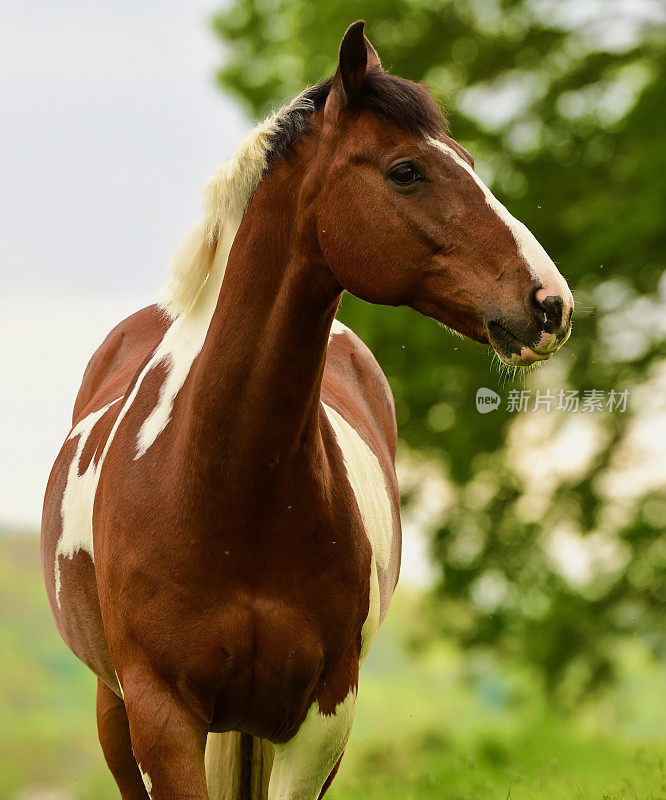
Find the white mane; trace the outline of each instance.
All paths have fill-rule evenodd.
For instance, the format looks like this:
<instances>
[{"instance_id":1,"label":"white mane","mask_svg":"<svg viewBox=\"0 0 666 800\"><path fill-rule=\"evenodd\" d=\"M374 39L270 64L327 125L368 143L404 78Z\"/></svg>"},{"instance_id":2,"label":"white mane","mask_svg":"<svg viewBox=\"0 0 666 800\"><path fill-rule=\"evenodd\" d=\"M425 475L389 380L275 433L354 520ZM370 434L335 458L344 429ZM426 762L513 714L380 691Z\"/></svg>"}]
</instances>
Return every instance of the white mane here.
<instances>
[{"instance_id":1,"label":"white mane","mask_svg":"<svg viewBox=\"0 0 666 800\"><path fill-rule=\"evenodd\" d=\"M203 217L194 225L177 246L169 264L169 279L159 295L158 302L163 311L173 319L187 312L195 303L213 268L224 271L226 263L213 265L217 243L227 218L238 219L243 213L267 166L268 156L278 134L281 121L293 110L313 111L313 102L301 94L289 104L271 115L249 132L228 161L221 164L214 175L203 187Z\"/></svg>"}]
</instances>

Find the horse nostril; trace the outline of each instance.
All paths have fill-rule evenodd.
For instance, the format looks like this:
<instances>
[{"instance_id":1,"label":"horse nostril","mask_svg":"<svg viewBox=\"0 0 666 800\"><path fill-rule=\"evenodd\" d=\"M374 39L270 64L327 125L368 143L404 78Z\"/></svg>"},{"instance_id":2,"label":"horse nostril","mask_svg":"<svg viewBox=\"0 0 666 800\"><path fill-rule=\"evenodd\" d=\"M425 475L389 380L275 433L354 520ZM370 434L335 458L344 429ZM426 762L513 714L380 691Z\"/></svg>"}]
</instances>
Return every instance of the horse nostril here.
<instances>
[{"instance_id":1,"label":"horse nostril","mask_svg":"<svg viewBox=\"0 0 666 800\"><path fill-rule=\"evenodd\" d=\"M548 296L541 303L545 310L547 321L556 329L561 327L563 319L563 301L561 297L557 296Z\"/></svg>"},{"instance_id":2,"label":"horse nostril","mask_svg":"<svg viewBox=\"0 0 666 800\"><path fill-rule=\"evenodd\" d=\"M549 295L539 299L537 295L544 292L543 290L533 289L530 294L529 301L530 309L544 331L551 333L558 331L562 328L564 321L564 304L563 299L559 296Z\"/></svg>"}]
</instances>

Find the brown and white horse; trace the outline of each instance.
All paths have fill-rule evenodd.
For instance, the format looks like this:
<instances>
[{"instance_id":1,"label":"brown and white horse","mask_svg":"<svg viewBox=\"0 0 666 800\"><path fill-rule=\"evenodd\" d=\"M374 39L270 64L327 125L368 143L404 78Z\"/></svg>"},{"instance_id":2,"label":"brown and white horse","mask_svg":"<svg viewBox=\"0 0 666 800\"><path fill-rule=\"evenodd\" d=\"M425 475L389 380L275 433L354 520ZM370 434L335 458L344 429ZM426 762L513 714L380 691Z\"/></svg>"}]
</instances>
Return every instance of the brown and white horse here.
<instances>
[{"instance_id":1,"label":"brown and white horse","mask_svg":"<svg viewBox=\"0 0 666 800\"><path fill-rule=\"evenodd\" d=\"M72 427L50 475L43 512L42 557L47 590L57 626L68 647L98 676L98 726L103 752L125 800L247 800L316 800L331 782L347 741L354 716L359 670L389 605L400 563L400 504L394 465L396 430L391 390L364 343L334 319L343 289L373 303L410 306L473 339L491 344L505 363L524 366L551 356L569 335L573 301L566 283L533 235L504 208L475 174L471 156L447 135L439 109L422 87L384 72L360 22L350 27L341 43L338 71L257 127L206 187L204 216L178 249L161 304L141 310L115 327L90 361L75 404Z\"/></svg>"}]
</instances>

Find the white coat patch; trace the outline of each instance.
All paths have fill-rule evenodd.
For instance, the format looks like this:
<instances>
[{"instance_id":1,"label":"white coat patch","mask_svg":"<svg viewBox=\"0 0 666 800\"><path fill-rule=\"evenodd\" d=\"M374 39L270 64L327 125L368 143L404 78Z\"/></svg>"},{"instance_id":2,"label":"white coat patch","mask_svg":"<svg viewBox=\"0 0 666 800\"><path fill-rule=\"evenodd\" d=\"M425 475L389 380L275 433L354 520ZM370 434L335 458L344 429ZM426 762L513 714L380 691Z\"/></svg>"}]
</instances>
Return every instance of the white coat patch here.
<instances>
[{"instance_id":1,"label":"white coat patch","mask_svg":"<svg viewBox=\"0 0 666 800\"><path fill-rule=\"evenodd\" d=\"M336 436L337 442L342 452L349 482L354 492L368 540L372 549L369 613L362 630L360 662L365 659L379 627L380 617L380 597L378 567L384 570L389 566L394 529L392 509L386 485L386 478L377 458L370 448L354 428L333 408L323 404Z\"/></svg>"},{"instance_id":2,"label":"white coat patch","mask_svg":"<svg viewBox=\"0 0 666 800\"><path fill-rule=\"evenodd\" d=\"M152 781L148 773L143 771L143 770L139 764L139 769L144 785L149 796L152 798L151 791L152 793Z\"/></svg>"},{"instance_id":3,"label":"white coat patch","mask_svg":"<svg viewBox=\"0 0 666 800\"><path fill-rule=\"evenodd\" d=\"M55 597L60 608L60 576L59 557L63 556L72 559L76 552L83 549L93 558L92 523L92 509L96 486L98 470L95 466L93 457L84 473L79 476L79 464L83 450L95 425L105 414L111 406L122 398L118 398L78 422L71 431L67 440L79 437L75 454L69 466L67 482L64 490L61 507L62 527L55 553Z\"/></svg>"},{"instance_id":4,"label":"white coat patch","mask_svg":"<svg viewBox=\"0 0 666 800\"><path fill-rule=\"evenodd\" d=\"M329 336L329 343L333 336L342 334L347 333L351 333L350 329L336 318L334 318L330 331Z\"/></svg>"},{"instance_id":5,"label":"white coat patch","mask_svg":"<svg viewBox=\"0 0 666 800\"><path fill-rule=\"evenodd\" d=\"M199 297L191 309L175 319L137 380L133 394L137 392L145 376L160 363L166 366L168 374L160 390L157 404L143 423L138 434L135 459L142 457L169 422L176 396L182 387L195 359L203 345L214 313L225 272L226 262L241 220L237 218L227 220L215 253L215 266Z\"/></svg>"},{"instance_id":6,"label":"white coat patch","mask_svg":"<svg viewBox=\"0 0 666 800\"><path fill-rule=\"evenodd\" d=\"M286 743L275 745L275 755L269 783L268 800L317 800L324 784L344 750L352 727L356 701L356 690L352 688L347 696L336 708L333 714L322 714L316 701L310 708L296 735Z\"/></svg>"}]
</instances>

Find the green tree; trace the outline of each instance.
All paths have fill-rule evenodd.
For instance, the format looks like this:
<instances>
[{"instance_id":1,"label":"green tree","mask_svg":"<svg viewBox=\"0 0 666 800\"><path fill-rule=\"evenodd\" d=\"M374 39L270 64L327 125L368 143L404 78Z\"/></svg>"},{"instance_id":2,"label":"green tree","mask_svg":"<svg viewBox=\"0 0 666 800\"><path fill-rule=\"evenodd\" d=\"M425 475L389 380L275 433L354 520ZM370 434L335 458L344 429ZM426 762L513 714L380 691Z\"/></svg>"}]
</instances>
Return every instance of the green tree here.
<instances>
[{"instance_id":1,"label":"green tree","mask_svg":"<svg viewBox=\"0 0 666 800\"><path fill-rule=\"evenodd\" d=\"M388 375L396 400L400 434L405 444L441 464L454 490L454 502L434 530L432 554L441 571L431 611L439 629L471 647L487 647L535 666L552 698L574 698L613 675L613 644L623 635L640 634L655 652L666 649L660 606L666 599L666 500L652 484L626 498L611 489L630 451L640 398L661 380L663 390L666 225L666 149L664 135L666 37L656 18L631 16L626 4L606 3L603 18L583 18L576 4L546 0L369 0L360 6L351 0L315 4L304 0L235 0L213 23L226 47L219 81L258 117L333 72L341 33L361 13L367 21L366 32L390 71L427 84L447 107L453 135L475 155L478 170L515 215L531 228L569 280L578 304L573 336L558 358L517 386L632 391L628 411L574 416L561 412L538 416L552 441L568 429L572 461L584 430L597 442L578 469L547 471L540 497L521 458L539 458L531 441L516 445L535 428L527 417L503 411L479 417L473 404L477 387L496 385L506 394L505 379L480 346L446 336L438 326L406 309L387 312L345 296L340 315L369 345ZM556 554L568 541L586 553L587 575L570 576Z\"/></svg>"}]
</instances>

